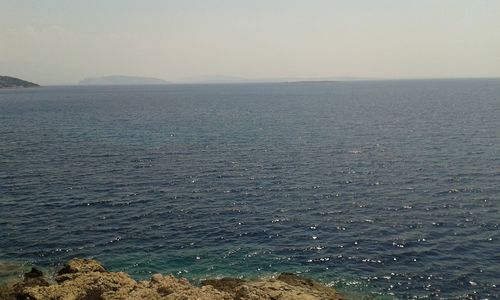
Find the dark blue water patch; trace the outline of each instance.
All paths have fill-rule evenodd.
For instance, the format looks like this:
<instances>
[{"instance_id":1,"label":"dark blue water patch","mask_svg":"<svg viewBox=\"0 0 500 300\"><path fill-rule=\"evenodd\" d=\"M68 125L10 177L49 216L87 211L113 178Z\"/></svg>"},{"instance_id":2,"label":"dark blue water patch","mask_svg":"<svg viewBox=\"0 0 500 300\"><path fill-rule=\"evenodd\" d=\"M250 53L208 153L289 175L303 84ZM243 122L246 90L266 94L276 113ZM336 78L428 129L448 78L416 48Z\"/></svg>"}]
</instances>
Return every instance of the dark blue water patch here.
<instances>
[{"instance_id":1,"label":"dark blue water patch","mask_svg":"<svg viewBox=\"0 0 500 300\"><path fill-rule=\"evenodd\" d=\"M500 271L499 241L500 123L500 80L439 80L435 81L350 82L327 84L189 85L157 87L65 87L0 91L0 259L21 261L53 267L74 256L96 257L115 270L125 270L140 279L156 272L174 273L195 280L213 276L260 276L285 271L299 272L366 297L497 299Z\"/></svg>"}]
</instances>

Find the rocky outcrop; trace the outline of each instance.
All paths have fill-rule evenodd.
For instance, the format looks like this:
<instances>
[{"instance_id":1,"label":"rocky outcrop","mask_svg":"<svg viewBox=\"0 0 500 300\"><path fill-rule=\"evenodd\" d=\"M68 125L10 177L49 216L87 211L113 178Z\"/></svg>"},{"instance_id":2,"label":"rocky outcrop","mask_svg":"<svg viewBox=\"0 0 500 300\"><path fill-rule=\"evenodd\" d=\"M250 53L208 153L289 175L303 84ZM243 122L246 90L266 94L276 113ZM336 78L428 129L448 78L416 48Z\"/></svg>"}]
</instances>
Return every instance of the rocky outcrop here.
<instances>
[{"instance_id":1,"label":"rocky outcrop","mask_svg":"<svg viewBox=\"0 0 500 300\"><path fill-rule=\"evenodd\" d=\"M8 300L23 299L24 290L31 287L40 287L49 286L49 284L44 277L43 272L33 267L30 271L24 274L24 280L21 282L0 286L0 299L4 300Z\"/></svg>"},{"instance_id":2,"label":"rocky outcrop","mask_svg":"<svg viewBox=\"0 0 500 300\"><path fill-rule=\"evenodd\" d=\"M259 279L248 281L239 279L227 278L216 280L207 280L203 282L203 286L212 286L218 290L226 292L230 295L229 299L246 300L262 299L291 300L338 300L343 299L335 290L315 282L309 279L298 277L296 274L284 273L275 278Z\"/></svg>"},{"instance_id":3,"label":"rocky outcrop","mask_svg":"<svg viewBox=\"0 0 500 300\"><path fill-rule=\"evenodd\" d=\"M81 273L100 272L103 273L107 271L100 263L95 260L91 259L73 259L68 261L58 273L59 277L66 274Z\"/></svg>"},{"instance_id":4,"label":"rocky outcrop","mask_svg":"<svg viewBox=\"0 0 500 300\"><path fill-rule=\"evenodd\" d=\"M178 279L171 275L154 274L150 280L137 282L124 272L108 272L98 261L86 259L73 259L65 264L54 278L55 284L49 284L39 270L35 269L25 274L23 282L15 284L8 290L0 290L1 299L44 300L135 300L143 299L154 300L213 300L338 300L344 299L335 290L308 279L302 278L292 274L285 273L275 278L248 280L230 278L205 280L200 287L194 286L185 279Z\"/></svg>"}]
</instances>

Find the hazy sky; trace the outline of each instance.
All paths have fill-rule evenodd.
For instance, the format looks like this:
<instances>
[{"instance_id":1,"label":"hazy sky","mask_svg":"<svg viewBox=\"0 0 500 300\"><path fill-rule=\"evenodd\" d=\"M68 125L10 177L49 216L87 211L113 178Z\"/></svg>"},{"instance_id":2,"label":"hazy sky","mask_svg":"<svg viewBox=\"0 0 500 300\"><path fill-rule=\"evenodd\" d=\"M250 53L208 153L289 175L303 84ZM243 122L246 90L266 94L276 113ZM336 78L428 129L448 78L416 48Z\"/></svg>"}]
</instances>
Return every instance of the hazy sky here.
<instances>
[{"instance_id":1,"label":"hazy sky","mask_svg":"<svg viewBox=\"0 0 500 300\"><path fill-rule=\"evenodd\" d=\"M0 0L0 74L16 76L43 84L72 84L83 78L115 74L149 76L175 81L210 75L228 75L248 78L321 77L343 76L389 78L455 77L500 77L500 0L250 0L135 0Z\"/></svg>"}]
</instances>

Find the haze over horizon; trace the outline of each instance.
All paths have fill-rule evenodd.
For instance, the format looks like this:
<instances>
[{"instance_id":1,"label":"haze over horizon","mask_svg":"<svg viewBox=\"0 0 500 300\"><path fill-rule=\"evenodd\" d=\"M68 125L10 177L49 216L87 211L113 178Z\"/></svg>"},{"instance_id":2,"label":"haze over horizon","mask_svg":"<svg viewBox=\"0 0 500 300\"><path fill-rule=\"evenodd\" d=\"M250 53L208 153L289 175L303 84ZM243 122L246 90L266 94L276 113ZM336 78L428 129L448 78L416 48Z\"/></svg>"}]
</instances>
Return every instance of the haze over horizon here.
<instances>
[{"instance_id":1,"label":"haze over horizon","mask_svg":"<svg viewBox=\"0 0 500 300\"><path fill-rule=\"evenodd\" d=\"M0 75L10 75L42 84L74 84L85 78L118 74L161 78L173 82L191 81L195 78L234 76L248 79L285 78L326 78L345 77L406 79L420 78L500 77L500 1L486 0L426 0L418 1L382 0L378 1L360 0L348 1L328 0L306 1L237 1L221 0L193 1L133 1L129 0L93 1L34 0L8 1L1 2L0 19Z\"/></svg>"}]
</instances>

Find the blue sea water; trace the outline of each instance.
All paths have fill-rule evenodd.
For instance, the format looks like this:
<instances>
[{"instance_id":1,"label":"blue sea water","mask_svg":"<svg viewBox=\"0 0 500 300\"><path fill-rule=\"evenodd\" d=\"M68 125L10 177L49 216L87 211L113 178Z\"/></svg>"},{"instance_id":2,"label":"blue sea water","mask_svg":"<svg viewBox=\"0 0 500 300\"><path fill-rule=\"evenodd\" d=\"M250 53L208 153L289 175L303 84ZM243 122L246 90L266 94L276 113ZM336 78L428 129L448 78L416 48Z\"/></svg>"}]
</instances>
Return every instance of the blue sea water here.
<instances>
[{"instance_id":1,"label":"blue sea water","mask_svg":"<svg viewBox=\"0 0 500 300\"><path fill-rule=\"evenodd\" d=\"M127 271L139 279L157 272L172 273L195 280L216 276L261 276L291 270L333 285L346 292L371 298L500 299L500 79L478 80L435 80L260 84L97 87L54 87L0 91L0 261L22 261L53 268L71 257L95 257L112 269Z\"/></svg>"}]
</instances>

